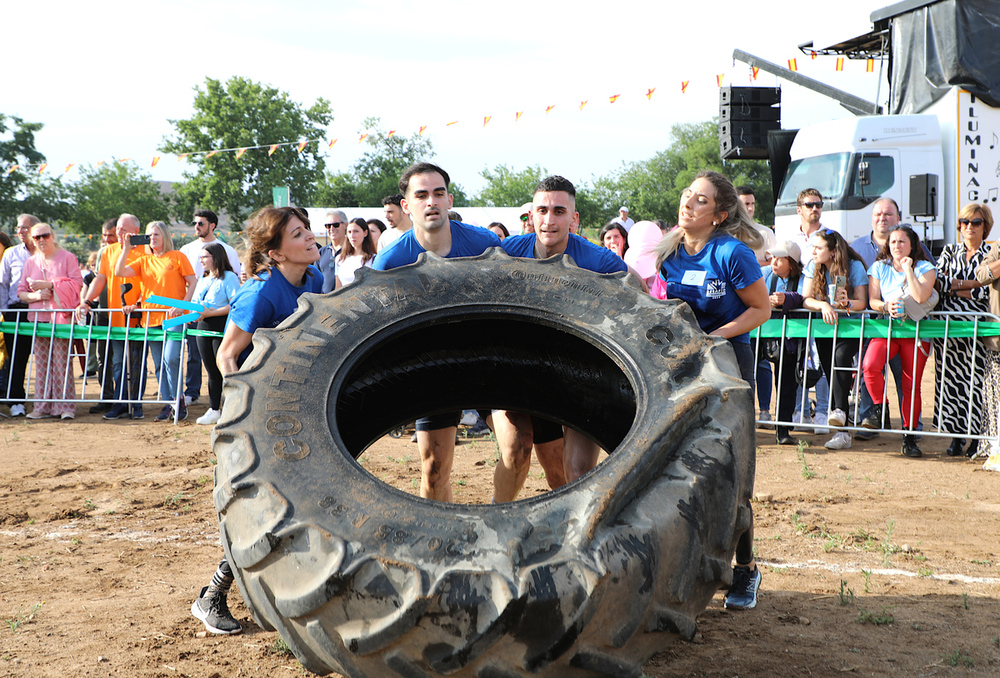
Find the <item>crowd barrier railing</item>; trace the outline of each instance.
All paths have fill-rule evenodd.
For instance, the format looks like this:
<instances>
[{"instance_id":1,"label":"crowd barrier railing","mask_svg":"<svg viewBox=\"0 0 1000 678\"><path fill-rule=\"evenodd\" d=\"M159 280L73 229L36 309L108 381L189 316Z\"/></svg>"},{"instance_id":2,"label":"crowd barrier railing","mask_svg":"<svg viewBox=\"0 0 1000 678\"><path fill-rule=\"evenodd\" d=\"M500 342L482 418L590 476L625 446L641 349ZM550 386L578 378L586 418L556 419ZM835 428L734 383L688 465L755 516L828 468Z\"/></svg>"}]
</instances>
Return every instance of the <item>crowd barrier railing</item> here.
<instances>
[{"instance_id":1,"label":"crowd barrier railing","mask_svg":"<svg viewBox=\"0 0 1000 678\"><path fill-rule=\"evenodd\" d=\"M851 395L851 411L845 426L782 420L777 415L771 420L757 420L758 425L771 425L802 429L828 429L853 433L859 432L912 434L924 437L957 438L991 442L992 449L1000 450L1000 436L985 434L985 417L997 418L1000 414L982 408L983 424L974 430L972 413L975 400L982 397L982 386L989 376L976 369L977 359L988 351L981 339L1000 336L1000 317L989 313L937 311L918 321L910 319L889 319L867 310L859 319L841 317L836 325L825 324L820 314L801 311L767 321L751 335L756 339L757 361L766 360L763 354L763 340L776 339L784 345L786 339L798 339L811 347L815 339L833 339L830 361L834 371L845 370L853 372ZM935 380L934 398L923 402L933 402L936 412L941 413L944 394L938 383L948 381L964 385L967 415L963 431L942 431L923 424L914 403L921 382L914 380L910 387L909 427L885 428L886 412L878 428L873 429L860 426L862 364L870 339L918 339L919 350L926 351L928 364L934 355L933 345L924 347L923 343L939 339L940 365L934 365L940 376ZM776 414L782 388L781 371L787 369L798 370L797 360L782 351L778 364L772 364L774 372L772 406ZM852 366L836 367L835 355L838 339L857 339L860 346ZM972 353L968 361L949 371L947 367L949 351L955 350L955 340L971 340ZM888 401L890 364L893 357L888 350L882 367L885 377L881 403ZM794 411L805 411L808 395L803 388ZM915 349L909 373L915 373L918 357ZM828 417L833 408L832 401L827 409ZM831 383L834 375L826 375ZM900 401L903 394L897 391Z\"/></svg>"},{"instance_id":2,"label":"crowd barrier railing","mask_svg":"<svg viewBox=\"0 0 1000 678\"><path fill-rule=\"evenodd\" d=\"M4 336L7 356L0 374L0 403L71 402L82 404L98 404L138 406L173 404L183 397L187 338L198 336L222 336L218 333L194 329L192 323L165 330L159 327L146 327L149 314L156 313L162 317L164 311L140 307L126 315L121 309L105 308L92 309L84 322L79 322L74 309L4 309L0 330ZM151 344L161 344L166 340L178 340L180 344L179 371L174 395L168 399L159 398L159 383L150 397L146 396L147 361ZM75 362L81 359L86 366L91 364L92 357L105 369L93 377L84 366L81 386L74 399L54 397L44 398L39 395L50 392L50 380L75 381ZM40 393L35 382L40 360L34 350L37 338L48 339L48 352L43 363L50 366L58 348L54 340L68 341L67 358L58 373L47 369ZM25 398L20 398L15 378L17 361L23 361ZM157 373L162 374L166 367L167 351L161 351ZM71 322L42 322L39 317L53 318L71 318ZM120 373L115 370L116 354L122 366ZM137 371L138 375L131 385L129 377ZM176 424L179 408L174 407L174 420Z\"/></svg>"}]
</instances>

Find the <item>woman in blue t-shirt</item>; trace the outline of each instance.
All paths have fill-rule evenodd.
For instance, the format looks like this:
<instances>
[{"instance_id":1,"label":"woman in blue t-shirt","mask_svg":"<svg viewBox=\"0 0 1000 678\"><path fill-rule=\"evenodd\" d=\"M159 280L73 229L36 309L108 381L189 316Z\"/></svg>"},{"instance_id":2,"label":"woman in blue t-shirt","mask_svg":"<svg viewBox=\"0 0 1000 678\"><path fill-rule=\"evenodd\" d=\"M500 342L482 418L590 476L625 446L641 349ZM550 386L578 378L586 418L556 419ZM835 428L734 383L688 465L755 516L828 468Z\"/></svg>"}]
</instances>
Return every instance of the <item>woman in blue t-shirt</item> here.
<instances>
[{"instance_id":1,"label":"woman in blue t-shirt","mask_svg":"<svg viewBox=\"0 0 1000 678\"><path fill-rule=\"evenodd\" d=\"M864 311L868 305L868 278L863 259L851 249L846 240L838 233L829 229L821 229L812 237L813 259L806 267L805 274L803 309L821 313L825 324L837 325L839 311L848 313L847 318L860 317L852 314ZM828 418L829 425L839 428L846 425L849 398L853 382L851 367L860 348L860 339L838 337L835 342L833 338L816 338L815 342L823 369L832 388L831 409ZM851 433L840 431L824 444L827 449L849 449L852 443ZM832 298L829 290L832 285L835 289L836 298ZM837 285L837 278L843 278L844 285Z\"/></svg>"},{"instance_id":2,"label":"woman in blue t-shirt","mask_svg":"<svg viewBox=\"0 0 1000 678\"><path fill-rule=\"evenodd\" d=\"M691 307L702 329L709 334L726 338L735 351L742 377L753 389L756 364L748 333L770 319L770 304L761 269L753 250L763 247L763 242L730 180L717 172L701 171L681 196L677 227L664 236L656 249L659 281L665 286L667 298L682 299ZM761 577L753 558L753 524L738 540L732 586L726 596L725 607L732 609L747 609L755 606Z\"/></svg>"},{"instance_id":3,"label":"woman in blue t-shirt","mask_svg":"<svg viewBox=\"0 0 1000 678\"><path fill-rule=\"evenodd\" d=\"M250 217L245 233L249 243L242 269L250 276L233 301L230 317L219 351L218 364L224 375L236 372L249 350L253 334L258 327L274 328L297 309L298 296L306 292L322 293L322 275L313 265L320 257L306 211L295 207L265 207ZM227 596L234 579L230 564L223 558L208 586L204 587L191 607L192 614L203 622L208 631L215 634L232 634L241 632L241 626L228 609Z\"/></svg>"},{"instance_id":4,"label":"woman in blue t-shirt","mask_svg":"<svg viewBox=\"0 0 1000 678\"><path fill-rule=\"evenodd\" d=\"M928 301L932 295L936 276L935 264L927 259L916 234L910 227L898 226L890 231L886 243L868 272L870 304L871 309L898 319L906 318L904 296L909 295L918 305ZM898 353L901 357L903 394L902 401L904 428L911 430L921 412L920 384L924 367L930 352L930 341L922 341L918 349L916 339L891 337L891 341L880 337L872 339L863 359L863 368L865 383L874 403L871 416L863 422L864 428L881 428L885 384L883 370L887 361ZM901 452L908 457L922 457L914 435L903 435Z\"/></svg>"},{"instance_id":5,"label":"woman in blue t-shirt","mask_svg":"<svg viewBox=\"0 0 1000 678\"><path fill-rule=\"evenodd\" d=\"M204 270L203 275L196 284L192 301L205 307L198 320L196 330L224 333L232 302L240 288L239 278L233 270L225 248L217 241L204 246L198 256ZM217 356L222 340L220 336L199 336L195 339L208 376L208 385L210 406L208 411L196 420L200 425L213 425L220 419L223 376L218 366Z\"/></svg>"}]
</instances>

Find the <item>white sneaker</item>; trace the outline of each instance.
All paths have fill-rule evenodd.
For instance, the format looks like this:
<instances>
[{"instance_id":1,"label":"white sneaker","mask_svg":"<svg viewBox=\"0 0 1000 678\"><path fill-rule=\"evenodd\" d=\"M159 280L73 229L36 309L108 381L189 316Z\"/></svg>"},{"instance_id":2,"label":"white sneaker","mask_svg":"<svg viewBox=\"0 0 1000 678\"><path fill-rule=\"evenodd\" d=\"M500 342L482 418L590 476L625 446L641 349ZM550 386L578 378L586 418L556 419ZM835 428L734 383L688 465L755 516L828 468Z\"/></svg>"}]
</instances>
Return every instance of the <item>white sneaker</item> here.
<instances>
[{"instance_id":1,"label":"white sneaker","mask_svg":"<svg viewBox=\"0 0 1000 678\"><path fill-rule=\"evenodd\" d=\"M842 427L846 425L847 418L845 412L839 409L835 409L830 413L828 421L829 425L836 427Z\"/></svg>"},{"instance_id":2,"label":"white sneaker","mask_svg":"<svg viewBox=\"0 0 1000 678\"><path fill-rule=\"evenodd\" d=\"M852 443L852 438L850 433L841 431L837 433L829 440L824 444L824 448L836 450L849 449Z\"/></svg>"},{"instance_id":3,"label":"white sneaker","mask_svg":"<svg viewBox=\"0 0 1000 678\"><path fill-rule=\"evenodd\" d=\"M461 425L470 426L474 426L478 421L479 416L477 410L464 410L460 422Z\"/></svg>"},{"instance_id":4,"label":"white sneaker","mask_svg":"<svg viewBox=\"0 0 1000 678\"><path fill-rule=\"evenodd\" d=\"M773 430L774 428L773 424L769 423L773 421L772 417L769 411L762 411L759 413L758 420L761 422L760 427L762 429L769 430Z\"/></svg>"},{"instance_id":5,"label":"white sneaker","mask_svg":"<svg viewBox=\"0 0 1000 678\"><path fill-rule=\"evenodd\" d=\"M826 427L828 423L826 412L817 412L814 416L812 422L819 427L812 431L816 434L828 434L831 432Z\"/></svg>"},{"instance_id":6,"label":"white sneaker","mask_svg":"<svg viewBox=\"0 0 1000 678\"><path fill-rule=\"evenodd\" d=\"M209 409L206 413L197 419L195 423L202 425L213 425L217 423L221 417L221 413L219 410Z\"/></svg>"},{"instance_id":7,"label":"white sneaker","mask_svg":"<svg viewBox=\"0 0 1000 678\"><path fill-rule=\"evenodd\" d=\"M800 424L811 424L813 421L811 417L807 415L803 416L799 413L795 413L792 418L793 428L796 428L801 431L807 431L811 432L810 428L800 426L796 427L793 425Z\"/></svg>"},{"instance_id":8,"label":"white sneaker","mask_svg":"<svg viewBox=\"0 0 1000 678\"><path fill-rule=\"evenodd\" d=\"M20 404L15 404L10 407L10 416L12 417L25 416L26 412L24 405Z\"/></svg>"}]
</instances>

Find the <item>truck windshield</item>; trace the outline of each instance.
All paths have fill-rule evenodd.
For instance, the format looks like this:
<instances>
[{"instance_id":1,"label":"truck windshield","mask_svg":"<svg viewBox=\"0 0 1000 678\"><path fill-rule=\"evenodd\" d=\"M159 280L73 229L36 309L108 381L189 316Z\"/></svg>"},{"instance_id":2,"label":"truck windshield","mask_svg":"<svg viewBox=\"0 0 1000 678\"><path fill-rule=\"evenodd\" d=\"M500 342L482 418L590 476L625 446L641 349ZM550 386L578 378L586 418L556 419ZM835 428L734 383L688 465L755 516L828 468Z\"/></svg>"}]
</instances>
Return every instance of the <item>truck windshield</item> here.
<instances>
[{"instance_id":1,"label":"truck windshield","mask_svg":"<svg viewBox=\"0 0 1000 678\"><path fill-rule=\"evenodd\" d=\"M799 192L807 188L815 188L827 200L839 198L843 195L846 181L849 173L851 153L837 153L794 160L789 166L777 204L786 204L795 205Z\"/></svg>"}]
</instances>

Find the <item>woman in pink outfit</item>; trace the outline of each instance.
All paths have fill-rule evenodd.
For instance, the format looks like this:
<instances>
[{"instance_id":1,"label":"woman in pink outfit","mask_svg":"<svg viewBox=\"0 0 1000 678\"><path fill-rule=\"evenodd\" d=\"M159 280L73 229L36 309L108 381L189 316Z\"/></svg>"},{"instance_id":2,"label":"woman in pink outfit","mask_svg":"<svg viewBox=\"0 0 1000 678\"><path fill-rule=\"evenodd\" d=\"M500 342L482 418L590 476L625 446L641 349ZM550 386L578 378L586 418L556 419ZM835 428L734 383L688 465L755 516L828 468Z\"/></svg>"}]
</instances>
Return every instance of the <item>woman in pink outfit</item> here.
<instances>
[{"instance_id":1,"label":"woman in pink outfit","mask_svg":"<svg viewBox=\"0 0 1000 678\"><path fill-rule=\"evenodd\" d=\"M71 253L60 248L50 224L39 223L32 227L31 236L35 245L35 254L26 260L18 289L19 299L29 304L29 309L41 311L28 313L28 320L49 323L68 324L72 323L72 310L79 302L82 280L78 259ZM34 340L33 348L35 367L35 396L38 400L28 418L37 419L54 416L72 420L75 415L75 384L72 372L68 363L70 340L51 336L41 330ZM40 402L46 400L65 400L68 402ZM64 312L53 312L52 309L71 309Z\"/></svg>"}]
</instances>

